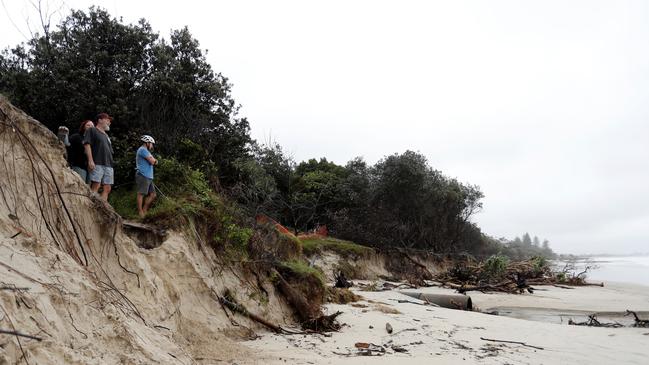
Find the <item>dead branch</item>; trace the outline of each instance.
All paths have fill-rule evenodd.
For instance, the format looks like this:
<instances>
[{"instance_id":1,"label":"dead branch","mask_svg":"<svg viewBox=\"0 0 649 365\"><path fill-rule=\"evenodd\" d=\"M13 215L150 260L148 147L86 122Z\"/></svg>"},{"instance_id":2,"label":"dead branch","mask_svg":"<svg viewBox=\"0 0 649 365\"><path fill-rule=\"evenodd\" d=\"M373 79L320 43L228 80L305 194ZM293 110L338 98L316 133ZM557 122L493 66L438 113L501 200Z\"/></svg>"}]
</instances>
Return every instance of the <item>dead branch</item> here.
<instances>
[{"instance_id":1,"label":"dead branch","mask_svg":"<svg viewBox=\"0 0 649 365\"><path fill-rule=\"evenodd\" d=\"M506 340L491 339L482 337L480 337L481 340L493 342L507 343L518 344L523 346L537 349L542 350L544 350L544 348L527 344L523 342Z\"/></svg>"},{"instance_id":2,"label":"dead branch","mask_svg":"<svg viewBox=\"0 0 649 365\"><path fill-rule=\"evenodd\" d=\"M649 327L649 320L639 318L636 312L628 310L626 310L626 315L628 315L630 314L634 316L634 327Z\"/></svg>"},{"instance_id":3,"label":"dead branch","mask_svg":"<svg viewBox=\"0 0 649 365\"><path fill-rule=\"evenodd\" d=\"M576 322L571 319L569 319L568 324L571 325L584 326L595 327L618 328L623 327L625 326L621 324L616 322L612 323L603 323L598 320L596 314L592 314L588 316L588 320L583 322Z\"/></svg>"}]
</instances>

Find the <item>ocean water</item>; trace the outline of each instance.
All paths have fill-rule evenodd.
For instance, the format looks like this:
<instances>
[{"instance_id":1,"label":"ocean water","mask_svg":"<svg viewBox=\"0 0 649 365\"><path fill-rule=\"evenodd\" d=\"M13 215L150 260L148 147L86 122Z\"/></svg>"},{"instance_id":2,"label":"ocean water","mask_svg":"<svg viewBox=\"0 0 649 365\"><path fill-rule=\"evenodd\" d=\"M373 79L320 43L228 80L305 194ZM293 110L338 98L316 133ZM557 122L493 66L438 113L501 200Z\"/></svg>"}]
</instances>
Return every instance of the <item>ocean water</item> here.
<instances>
[{"instance_id":1,"label":"ocean water","mask_svg":"<svg viewBox=\"0 0 649 365\"><path fill-rule=\"evenodd\" d=\"M592 282L618 282L639 284L649 286L649 256L608 256L606 257L593 257L588 260L598 267L593 270L589 271L587 275L587 281ZM583 267L584 263L580 261L579 266Z\"/></svg>"}]
</instances>

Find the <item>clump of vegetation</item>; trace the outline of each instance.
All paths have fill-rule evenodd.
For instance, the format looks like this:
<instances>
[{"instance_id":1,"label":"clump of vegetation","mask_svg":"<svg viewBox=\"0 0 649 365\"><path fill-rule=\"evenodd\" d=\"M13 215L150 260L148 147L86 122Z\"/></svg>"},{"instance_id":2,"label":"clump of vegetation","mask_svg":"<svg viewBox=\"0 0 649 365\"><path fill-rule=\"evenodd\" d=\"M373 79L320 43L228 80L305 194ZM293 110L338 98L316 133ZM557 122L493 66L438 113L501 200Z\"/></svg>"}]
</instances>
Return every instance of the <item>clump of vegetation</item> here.
<instances>
[{"instance_id":1,"label":"clump of vegetation","mask_svg":"<svg viewBox=\"0 0 649 365\"><path fill-rule=\"evenodd\" d=\"M323 251L332 251L346 258L351 257L366 257L374 252L372 248L354 243L354 242L328 237L317 236L315 237L307 237L301 239L302 244L305 255L310 256Z\"/></svg>"},{"instance_id":2,"label":"clump of vegetation","mask_svg":"<svg viewBox=\"0 0 649 365\"><path fill-rule=\"evenodd\" d=\"M279 263L279 267L283 273L289 273L284 277L290 277L302 280L311 281L313 277L324 289L326 280L323 273L318 269L314 267L307 265L309 264L302 260L291 260Z\"/></svg>"},{"instance_id":3,"label":"clump of vegetation","mask_svg":"<svg viewBox=\"0 0 649 365\"><path fill-rule=\"evenodd\" d=\"M480 279L489 282L493 282L497 281L502 280L507 272L507 268L509 263L509 259L505 256L499 255L493 255L483 262L481 269L480 275Z\"/></svg>"},{"instance_id":4,"label":"clump of vegetation","mask_svg":"<svg viewBox=\"0 0 649 365\"><path fill-rule=\"evenodd\" d=\"M232 216L226 215L221 216L221 229L217 231L214 237L215 242L224 242L225 253L230 257L234 259L245 260L249 258L248 245L254 233L253 229L248 227L244 227L234 222Z\"/></svg>"},{"instance_id":5,"label":"clump of vegetation","mask_svg":"<svg viewBox=\"0 0 649 365\"><path fill-rule=\"evenodd\" d=\"M521 261L510 261L508 257L503 255L493 255L483 262L479 263L470 262L458 263L450 269L437 275L435 279L445 286L453 288L463 293L472 290L505 292L510 293L522 293L526 292L533 293L535 285L553 285L557 284L578 285L593 285L585 282L586 273L595 266L586 263L581 271L577 270L574 262L567 262L563 269L558 271L551 265L547 258L540 256Z\"/></svg>"},{"instance_id":6,"label":"clump of vegetation","mask_svg":"<svg viewBox=\"0 0 649 365\"><path fill-rule=\"evenodd\" d=\"M245 260L249 257L248 244L254 232L244 217L237 209L236 205L230 204L213 191L205 175L201 172L173 158L160 157L155 170L155 179L157 198L144 220L145 223L155 224L155 226L188 230L190 234L197 235L215 249L225 253L229 257L239 260ZM136 193L134 184L127 184L124 186L116 188L110 197L110 202L117 212L125 218L130 219L138 219L135 197Z\"/></svg>"},{"instance_id":7,"label":"clump of vegetation","mask_svg":"<svg viewBox=\"0 0 649 365\"><path fill-rule=\"evenodd\" d=\"M538 256L533 258L532 257L531 263L532 261L532 268L533 274L537 277L541 276L546 273L548 273L551 269L548 259L542 256Z\"/></svg>"},{"instance_id":8,"label":"clump of vegetation","mask_svg":"<svg viewBox=\"0 0 649 365\"><path fill-rule=\"evenodd\" d=\"M158 158L158 164L155 168L155 176L154 183L156 187L157 198L150 210L147 220L172 225L182 223L182 221L173 218L191 217L195 216L206 210L219 210L223 208L223 201L211 189L203 173L179 162L175 158ZM134 182L124 182L122 186L118 185L110 195L110 203L121 216L130 219L137 219L136 196L136 188Z\"/></svg>"},{"instance_id":9,"label":"clump of vegetation","mask_svg":"<svg viewBox=\"0 0 649 365\"><path fill-rule=\"evenodd\" d=\"M327 287L326 292L326 301L329 303L341 304L345 304L358 301L363 299L362 297L354 293L347 288Z\"/></svg>"}]
</instances>

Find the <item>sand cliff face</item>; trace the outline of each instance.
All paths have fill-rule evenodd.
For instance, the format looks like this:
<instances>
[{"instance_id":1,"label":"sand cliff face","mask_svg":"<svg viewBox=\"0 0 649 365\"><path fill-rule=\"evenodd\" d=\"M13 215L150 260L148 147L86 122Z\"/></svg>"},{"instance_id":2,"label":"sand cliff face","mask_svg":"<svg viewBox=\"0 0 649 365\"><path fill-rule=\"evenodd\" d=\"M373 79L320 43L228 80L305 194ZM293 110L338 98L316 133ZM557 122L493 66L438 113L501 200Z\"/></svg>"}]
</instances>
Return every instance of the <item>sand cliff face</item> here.
<instances>
[{"instance_id":1,"label":"sand cliff face","mask_svg":"<svg viewBox=\"0 0 649 365\"><path fill-rule=\"evenodd\" d=\"M280 324L291 322L290 309L276 296L272 286L268 285L268 304L262 305L250 299L254 291L243 274L233 267L221 265L211 249L201 246L200 240L190 234L172 233L158 248L143 249L122 230L122 220L109 206L96 198L78 176L66 166L63 147L54 134L0 97L0 287L6 287L0 291L0 329L18 332L42 338L41 342L23 337L0 334L0 364L19 363L102 364L115 363L138 364L161 363L167 364L213 363L217 360L254 358L253 353L244 346L232 341L232 337L245 336L254 325L246 320L228 316L215 298L225 287L230 288L247 307Z\"/></svg>"}]
</instances>

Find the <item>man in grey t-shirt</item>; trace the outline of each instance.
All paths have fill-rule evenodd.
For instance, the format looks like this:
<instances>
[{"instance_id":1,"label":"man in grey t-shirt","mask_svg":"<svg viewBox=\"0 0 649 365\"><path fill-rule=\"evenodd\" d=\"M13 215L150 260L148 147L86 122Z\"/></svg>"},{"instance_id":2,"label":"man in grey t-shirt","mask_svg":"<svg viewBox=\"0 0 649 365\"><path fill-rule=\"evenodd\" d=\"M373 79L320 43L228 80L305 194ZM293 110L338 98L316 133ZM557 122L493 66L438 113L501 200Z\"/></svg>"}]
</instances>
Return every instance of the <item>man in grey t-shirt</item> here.
<instances>
[{"instance_id":1,"label":"man in grey t-shirt","mask_svg":"<svg viewBox=\"0 0 649 365\"><path fill-rule=\"evenodd\" d=\"M110 130L110 126L113 118L104 112L97 115L97 121L96 128L91 128L86 131L83 142L88 161L88 172L90 175L91 186L91 191L98 192L101 184L103 190L101 196L106 201L114 183L113 160L113 151L111 142L106 132Z\"/></svg>"}]
</instances>

